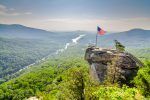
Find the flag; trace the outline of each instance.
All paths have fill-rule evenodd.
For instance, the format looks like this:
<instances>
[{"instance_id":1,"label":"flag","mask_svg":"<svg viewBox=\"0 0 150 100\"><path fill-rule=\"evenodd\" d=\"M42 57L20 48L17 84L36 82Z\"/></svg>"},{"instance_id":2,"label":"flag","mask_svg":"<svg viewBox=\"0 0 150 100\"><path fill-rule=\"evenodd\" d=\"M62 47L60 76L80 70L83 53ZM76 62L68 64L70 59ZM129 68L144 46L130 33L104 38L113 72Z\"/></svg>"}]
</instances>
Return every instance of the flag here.
<instances>
[{"instance_id":1,"label":"flag","mask_svg":"<svg viewBox=\"0 0 150 100\"><path fill-rule=\"evenodd\" d=\"M98 26L97 27L97 33L101 35L103 35L107 32L105 31Z\"/></svg>"}]
</instances>

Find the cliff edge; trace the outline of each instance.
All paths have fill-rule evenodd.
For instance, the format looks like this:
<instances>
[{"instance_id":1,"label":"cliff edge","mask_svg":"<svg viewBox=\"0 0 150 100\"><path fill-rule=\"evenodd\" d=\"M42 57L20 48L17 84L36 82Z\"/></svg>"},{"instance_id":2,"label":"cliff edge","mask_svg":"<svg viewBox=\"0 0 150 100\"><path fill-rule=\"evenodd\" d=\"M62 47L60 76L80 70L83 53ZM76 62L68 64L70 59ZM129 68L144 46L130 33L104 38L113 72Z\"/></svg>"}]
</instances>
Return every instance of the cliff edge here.
<instances>
[{"instance_id":1,"label":"cliff edge","mask_svg":"<svg viewBox=\"0 0 150 100\"><path fill-rule=\"evenodd\" d=\"M133 55L131 53L125 52L121 52L117 50L113 49L109 49L99 48L94 46L90 46L86 49L85 56L85 60L87 60L90 66L90 73L91 75L94 79L99 81L102 82L105 80L108 75L108 73L111 77L113 84L115 81L127 84L135 77L139 68L143 66L142 62Z\"/></svg>"}]
</instances>

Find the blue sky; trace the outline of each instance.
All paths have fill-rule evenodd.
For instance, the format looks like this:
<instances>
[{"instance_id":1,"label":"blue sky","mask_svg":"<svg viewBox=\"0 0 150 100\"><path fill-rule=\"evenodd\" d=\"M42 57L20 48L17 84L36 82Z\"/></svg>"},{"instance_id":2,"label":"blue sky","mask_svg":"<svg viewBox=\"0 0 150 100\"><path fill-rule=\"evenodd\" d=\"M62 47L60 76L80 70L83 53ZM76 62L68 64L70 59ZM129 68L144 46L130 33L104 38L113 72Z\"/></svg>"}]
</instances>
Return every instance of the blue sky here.
<instances>
[{"instance_id":1,"label":"blue sky","mask_svg":"<svg viewBox=\"0 0 150 100\"><path fill-rule=\"evenodd\" d=\"M99 25L106 30L111 31L121 31L128 30L133 28L137 28L150 29L150 0L0 0L0 23L13 24L22 24L28 26L44 29L54 31L61 31L82 30L93 31L95 30L97 25Z\"/></svg>"}]
</instances>

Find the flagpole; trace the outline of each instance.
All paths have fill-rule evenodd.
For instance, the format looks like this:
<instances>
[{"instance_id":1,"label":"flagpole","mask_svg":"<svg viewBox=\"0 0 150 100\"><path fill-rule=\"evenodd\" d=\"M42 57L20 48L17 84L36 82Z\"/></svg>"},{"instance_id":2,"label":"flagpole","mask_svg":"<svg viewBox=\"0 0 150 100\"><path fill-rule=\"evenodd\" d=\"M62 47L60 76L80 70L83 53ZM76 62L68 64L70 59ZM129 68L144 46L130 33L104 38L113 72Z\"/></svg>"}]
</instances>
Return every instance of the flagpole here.
<instances>
[{"instance_id":1,"label":"flagpole","mask_svg":"<svg viewBox=\"0 0 150 100\"><path fill-rule=\"evenodd\" d=\"M105 31L98 26L97 27L97 31L96 38L96 42L95 46L97 47L97 43L98 39L97 41L98 34L103 35L104 35Z\"/></svg>"},{"instance_id":2,"label":"flagpole","mask_svg":"<svg viewBox=\"0 0 150 100\"><path fill-rule=\"evenodd\" d=\"M96 33L96 45L95 45L97 48L97 41L98 33Z\"/></svg>"}]
</instances>

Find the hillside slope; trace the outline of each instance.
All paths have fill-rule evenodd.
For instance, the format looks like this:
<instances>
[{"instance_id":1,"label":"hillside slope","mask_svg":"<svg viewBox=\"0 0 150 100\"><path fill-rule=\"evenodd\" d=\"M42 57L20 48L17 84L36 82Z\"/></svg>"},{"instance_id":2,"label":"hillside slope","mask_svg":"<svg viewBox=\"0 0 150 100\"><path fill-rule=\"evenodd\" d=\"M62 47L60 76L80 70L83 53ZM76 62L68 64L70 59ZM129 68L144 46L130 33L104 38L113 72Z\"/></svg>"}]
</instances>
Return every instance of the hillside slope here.
<instances>
[{"instance_id":1,"label":"hillside slope","mask_svg":"<svg viewBox=\"0 0 150 100\"><path fill-rule=\"evenodd\" d=\"M83 31L62 32L51 32L39 29L32 28L16 24L9 25L1 24L0 25L0 79L0 83L4 82L8 80L12 77L12 74L29 65L34 63L39 60L44 58L46 56L54 54L58 51L60 52L65 50L66 47L71 55L74 52L79 55L84 53L85 48L90 44L88 43L94 44L95 42L95 33ZM98 46L103 47L110 48L114 48L114 45L113 40L115 39L119 40L122 44L126 46L126 50L134 54L137 56L145 59L150 58L147 54L148 53L150 49L147 47L150 47L150 30L137 29L133 29L125 32L116 33L108 34L102 36L98 36ZM84 34L84 37L80 39L78 43L77 44L72 43L73 39L79 36ZM76 46L75 47L77 48L71 49L67 48Z\"/></svg>"},{"instance_id":2,"label":"hillside slope","mask_svg":"<svg viewBox=\"0 0 150 100\"><path fill-rule=\"evenodd\" d=\"M149 92L145 90L145 92L141 92L141 90L148 89L145 85L145 87L140 87L140 85L144 84L144 83L137 85L139 88L132 87L132 88L125 86L123 88L119 88L118 86L108 84L108 85L104 84L100 84L92 80L90 76L89 77L89 72L88 68L89 66L82 57L75 57L69 56L71 57L66 57L61 55L61 57L56 57L52 59L50 59L39 65L34 66L31 68L27 70L30 70L23 74L19 77L9 81L0 85L0 99L24 99L29 98L33 96L36 96L37 98L41 98L44 100L54 100L67 99L72 100L76 99L80 100L84 98L84 99L89 100L96 100L109 98L110 99L114 98L115 99L119 99L117 98L124 99L138 99L140 100L145 98L144 96L146 91ZM149 70L143 71L146 69L142 70L140 70L145 72L145 75L148 75L148 71ZM136 82L143 82L139 80L140 74L137 78ZM148 77L144 77L145 80L146 78L146 82L149 82Z\"/></svg>"},{"instance_id":3,"label":"hillside slope","mask_svg":"<svg viewBox=\"0 0 150 100\"><path fill-rule=\"evenodd\" d=\"M11 25L0 24L0 83L2 83L8 80L12 77L12 74L27 66L36 62L39 60L40 60L49 55L53 55L57 50L63 48L67 42L70 42L72 38L73 38L79 35L76 34L74 33L71 34L66 32L62 33L45 31L46 30L37 29L24 26L15 24Z\"/></svg>"}]
</instances>

